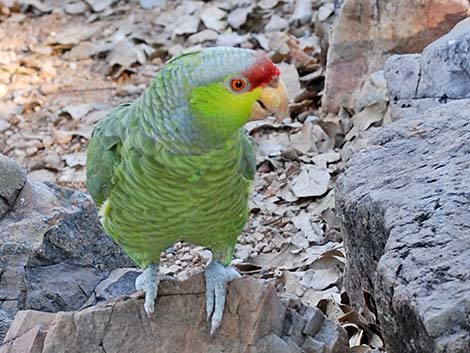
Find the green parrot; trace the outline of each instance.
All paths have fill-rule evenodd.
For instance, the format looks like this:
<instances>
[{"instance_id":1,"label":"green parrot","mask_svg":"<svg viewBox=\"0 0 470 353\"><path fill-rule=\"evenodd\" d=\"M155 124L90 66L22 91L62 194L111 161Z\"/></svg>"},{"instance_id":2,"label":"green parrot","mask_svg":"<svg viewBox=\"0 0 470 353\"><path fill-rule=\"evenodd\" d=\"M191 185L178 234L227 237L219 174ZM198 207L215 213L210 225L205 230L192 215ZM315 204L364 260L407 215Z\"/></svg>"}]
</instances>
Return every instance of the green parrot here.
<instances>
[{"instance_id":1,"label":"green parrot","mask_svg":"<svg viewBox=\"0 0 470 353\"><path fill-rule=\"evenodd\" d=\"M275 114L283 118L287 113L287 95L277 67L263 54L252 50L224 47L216 47L180 55L168 62L156 75L142 95L132 103L121 105L110 112L94 129L87 151L87 187L99 210L101 222L105 230L125 251L136 264L146 270L136 279L136 289L146 291L144 308L148 315L153 313L159 282L163 277L158 274L159 255L177 241L184 241L211 249L213 256L205 271L206 287L206 311L213 335L222 322L227 283L240 275L230 265L237 239L243 229L249 214L248 199L255 172L255 156L253 144L242 128L247 121Z\"/></svg>"}]
</instances>

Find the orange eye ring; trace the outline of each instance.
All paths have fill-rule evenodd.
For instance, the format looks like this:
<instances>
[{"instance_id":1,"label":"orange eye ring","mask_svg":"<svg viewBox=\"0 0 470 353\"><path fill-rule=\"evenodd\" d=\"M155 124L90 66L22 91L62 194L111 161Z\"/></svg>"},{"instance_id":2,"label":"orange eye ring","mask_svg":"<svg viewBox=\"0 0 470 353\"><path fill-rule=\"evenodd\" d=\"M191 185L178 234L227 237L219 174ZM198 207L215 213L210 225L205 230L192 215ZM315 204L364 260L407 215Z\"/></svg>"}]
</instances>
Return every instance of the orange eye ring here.
<instances>
[{"instance_id":1,"label":"orange eye ring","mask_svg":"<svg viewBox=\"0 0 470 353\"><path fill-rule=\"evenodd\" d=\"M240 92L244 90L246 88L247 84L245 80L240 78L236 78L231 80L230 85L231 89L236 92Z\"/></svg>"}]
</instances>

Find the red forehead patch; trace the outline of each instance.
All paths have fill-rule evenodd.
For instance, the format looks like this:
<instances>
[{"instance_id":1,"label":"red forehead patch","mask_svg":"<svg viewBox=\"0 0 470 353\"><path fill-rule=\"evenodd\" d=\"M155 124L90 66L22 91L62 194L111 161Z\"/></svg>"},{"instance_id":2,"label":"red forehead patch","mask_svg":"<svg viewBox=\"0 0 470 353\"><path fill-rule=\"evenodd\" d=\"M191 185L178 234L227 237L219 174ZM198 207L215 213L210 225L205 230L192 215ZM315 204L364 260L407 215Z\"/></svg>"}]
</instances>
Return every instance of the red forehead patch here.
<instances>
[{"instance_id":1,"label":"red forehead patch","mask_svg":"<svg viewBox=\"0 0 470 353\"><path fill-rule=\"evenodd\" d=\"M251 85L251 89L267 84L272 80L274 76L279 76L280 72L276 65L273 64L271 60L264 55L260 55L252 67L248 70L242 73L249 81Z\"/></svg>"}]
</instances>

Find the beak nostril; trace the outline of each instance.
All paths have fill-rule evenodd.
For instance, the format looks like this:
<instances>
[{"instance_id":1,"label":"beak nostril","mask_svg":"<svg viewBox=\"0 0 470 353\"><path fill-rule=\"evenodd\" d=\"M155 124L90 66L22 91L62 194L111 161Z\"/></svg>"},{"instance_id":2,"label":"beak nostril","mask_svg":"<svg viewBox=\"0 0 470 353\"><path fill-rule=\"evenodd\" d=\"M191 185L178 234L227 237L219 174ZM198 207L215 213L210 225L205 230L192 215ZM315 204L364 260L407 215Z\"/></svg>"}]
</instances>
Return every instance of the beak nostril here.
<instances>
[{"instance_id":1,"label":"beak nostril","mask_svg":"<svg viewBox=\"0 0 470 353\"><path fill-rule=\"evenodd\" d=\"M257 100L258 104L265 110L267 110L266 106L265 105L261 100Z\"/></svg>"}]
</instances>

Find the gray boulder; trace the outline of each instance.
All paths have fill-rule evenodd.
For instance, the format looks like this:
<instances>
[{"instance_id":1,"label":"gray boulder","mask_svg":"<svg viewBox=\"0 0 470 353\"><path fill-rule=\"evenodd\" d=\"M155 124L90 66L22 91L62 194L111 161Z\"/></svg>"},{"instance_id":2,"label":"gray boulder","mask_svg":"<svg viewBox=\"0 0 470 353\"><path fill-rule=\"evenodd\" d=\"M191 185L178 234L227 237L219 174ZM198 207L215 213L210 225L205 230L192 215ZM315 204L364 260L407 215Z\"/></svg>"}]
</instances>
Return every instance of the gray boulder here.
<instances>
[{"instance_id":1,"label":"gray boulder","mask_svg":"<svg viewBox=\"0 0 470 353\"><path fill-rule=\"evenodd\" d=\"M466 353L470 352L470 176L470 100L459 100L432 109L413 119L404 119L390 124L375 136L366 150L353 156L345 172L338 180L336 188L336 205L342 224L348 256L345 283L352 302L359 308L364 302L364 291L372 293L377 303L380 324L388 353Z\"/></svg>"},{"instance_id":2,"label":"gray boulder","mask_svg":"<svg viewBox=\"0 0 470 353\"><path fill-rule=\"evenodd\" d=\"M33 309L52 312L79 309L82 305L99 301L95 294L95 288L103 281L107 279L113 269L134 266L130 260L112 240L103 231L99 223L94 204L86 194L57 186L28 180L23 168L11 160L0 155L0 342L17 311L24 309ZM118 287L124 291L118 294L131 292L128 284ZM125 279L130 282L132 277Z\"/></svg>"},{"instance_id":3,"label":"gray boulder","mask_svg":"<svg viewBox=\"0 0 470 353\"><path fill-rule=\"evenodd\" d=\"M389 58L385 65L385 75L390 95L392 120L396 120L405 117L412 117L429 109L453 101L463 99L470 99L470 18L467 18L456 25L453 30L425 48L422 54L396 55Z\"/></svg>"}]
</instances>

